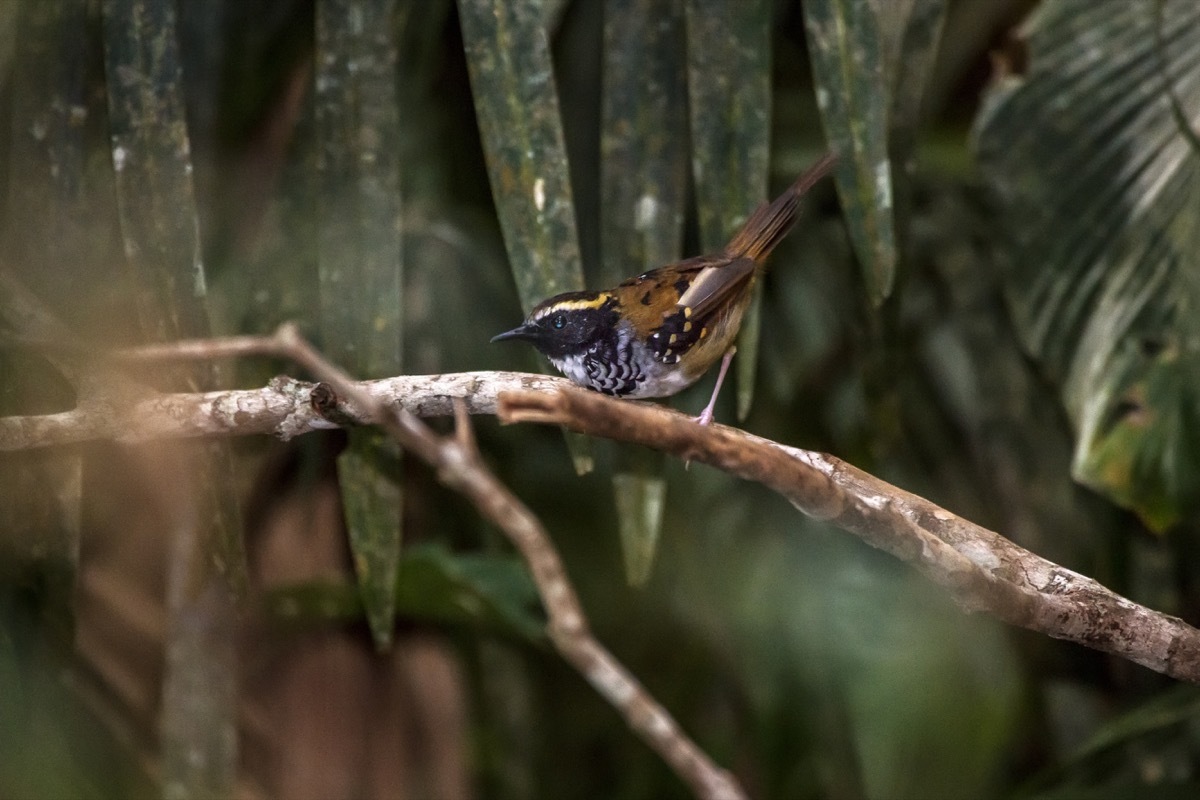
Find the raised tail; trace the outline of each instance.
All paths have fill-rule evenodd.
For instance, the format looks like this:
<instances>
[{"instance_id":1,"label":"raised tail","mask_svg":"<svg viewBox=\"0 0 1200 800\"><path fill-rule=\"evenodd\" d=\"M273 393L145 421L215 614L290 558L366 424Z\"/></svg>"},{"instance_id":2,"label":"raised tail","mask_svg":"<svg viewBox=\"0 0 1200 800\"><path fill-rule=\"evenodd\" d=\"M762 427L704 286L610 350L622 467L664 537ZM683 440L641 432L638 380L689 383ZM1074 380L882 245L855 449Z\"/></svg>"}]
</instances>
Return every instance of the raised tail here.
<instances>
[{"instance_id":1,"label":"raised tail","mask_svg":"<svg viewBox=\"0 0 1200 800\"><path fill-rule=\"evenodd\" d=\"M787 234L795 221L800 200L815 183L830 173L838 159L837 154L832 152L825 155L811 166L782 194L771 202L759 206L725 248L725 255L731 259L749 258L760 264Z\"/></svg>"}]
</instances>

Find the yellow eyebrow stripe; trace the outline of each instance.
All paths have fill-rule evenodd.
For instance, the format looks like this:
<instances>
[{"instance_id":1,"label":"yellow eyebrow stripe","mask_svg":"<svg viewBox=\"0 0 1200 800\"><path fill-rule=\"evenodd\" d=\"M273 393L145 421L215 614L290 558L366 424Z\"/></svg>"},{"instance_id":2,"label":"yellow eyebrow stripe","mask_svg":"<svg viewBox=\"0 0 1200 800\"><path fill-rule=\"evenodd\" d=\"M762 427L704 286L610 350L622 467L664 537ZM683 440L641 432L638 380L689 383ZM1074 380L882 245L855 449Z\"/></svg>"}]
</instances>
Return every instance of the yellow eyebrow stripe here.
<instances>
[{"instance_id":1,"label":"yellow eyebrow stripe","mask_svg":"<svg viewBox=\"0 0 1200 800\"><path fill-rule=\"evenodd\" d=\"M575 299L562 301L547 307L537 314L536 319L540 319L550 314L565 311L595 309L602 307L609 299L606 295L601 295L593 299Z\"/></svg>"}]
</instances>

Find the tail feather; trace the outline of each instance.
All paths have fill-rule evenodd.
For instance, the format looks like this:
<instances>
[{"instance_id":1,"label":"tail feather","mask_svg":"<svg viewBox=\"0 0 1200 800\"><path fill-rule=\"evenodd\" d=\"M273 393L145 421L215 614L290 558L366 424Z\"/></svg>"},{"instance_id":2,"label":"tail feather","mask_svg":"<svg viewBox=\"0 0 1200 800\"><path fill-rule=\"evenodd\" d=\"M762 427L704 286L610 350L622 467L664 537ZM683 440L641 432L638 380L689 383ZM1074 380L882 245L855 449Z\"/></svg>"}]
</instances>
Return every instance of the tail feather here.
<instances>
[{"instance_id":1,"label":"tail feather","mask_svg":"<svg viewBox=\"0 0 1200 800\"><path fill-rule=\"evenodd\" d=\"M799 201L816 182L830 173L838 161L837 154L830 152L811 166L782 194L774 200L759 206L725 248L725 255L731 259L749 258L760 264L787 234L796 220Z\"/></svg>"}]
</instances>

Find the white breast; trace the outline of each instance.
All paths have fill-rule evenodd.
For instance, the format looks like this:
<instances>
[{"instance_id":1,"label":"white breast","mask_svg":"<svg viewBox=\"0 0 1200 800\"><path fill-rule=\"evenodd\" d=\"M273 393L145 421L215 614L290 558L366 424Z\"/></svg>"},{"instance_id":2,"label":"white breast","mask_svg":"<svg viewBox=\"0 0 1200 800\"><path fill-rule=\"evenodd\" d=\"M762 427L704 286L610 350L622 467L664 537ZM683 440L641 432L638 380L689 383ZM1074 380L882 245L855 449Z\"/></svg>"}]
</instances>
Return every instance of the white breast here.
<instances>
[{"instance_id":1,"label":"white breast","mask_svg":"<svg viewBox=\"0 0 1200 800\"><path fill-rule=\"evenodd\" d=\"M550 361L557 370L574 382L585 387L590 385L589 377L583 363L584 355L580 354L559 358L551 358Z\"/></svg>"}]
</instances>

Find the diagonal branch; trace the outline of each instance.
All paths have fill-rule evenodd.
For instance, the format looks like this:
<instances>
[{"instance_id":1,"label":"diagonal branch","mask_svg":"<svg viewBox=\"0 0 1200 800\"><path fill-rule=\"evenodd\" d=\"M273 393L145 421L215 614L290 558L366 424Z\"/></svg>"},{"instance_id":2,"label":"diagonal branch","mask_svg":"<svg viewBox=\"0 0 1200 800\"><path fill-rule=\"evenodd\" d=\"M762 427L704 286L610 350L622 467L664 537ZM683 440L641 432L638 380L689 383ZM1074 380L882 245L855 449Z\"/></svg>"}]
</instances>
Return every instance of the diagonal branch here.
<instances>
[{"instance_id":1,"label":"diagonal branch","mask_svg":"<svg viewBox=\"0 0 1200 800\"><path fill-rule=\"evenodd\" d=\"M540 521L485 465L476 447L468 413L495 413L498 394L512 390L549 390L565 385L565 380L517 373L476 373L356 382L312 348L292 325L284 325L272 336L243 336L152 345L116 353L94 353L69 341L61 331L43 328L32 331L49 356L109 358L116 364L141 364L164 360L267 356L290 359L324 382L316 385L280 376L258 390L163 394L131 381L82 396L76 409L49 415L0 417L0 451L60 446L101 439L129 442L151 439L272 433L284 439L313 430L357 423L378 424L406 449L434 467L441 482L467 496L483 515L505 533L527 563L549 619L549 637L564 659L582 674L699 797L714 800L739 800L747 796L732 775L712 762L630 672L595 638L557 551ZM453 437L439 437L417 417L454 414L457 424ZM13 309L0 305L0 316ZM7 275L0 269L0 289Z\"/></svg>"},{"instance_id":2,"label":"diagonal branch","mask_svg":"<svg viewBox=\"0 0 1200 800\"><path fill-rule=\"evenodd\" d=\"M277 355L293 360L324 381L317 404L328 410L346 411L339 400L348 400L359 410L357 416L374 422L436 470L440 481L467 497L482 515L503 531L527 563L549 618L549 636L558 650L626 720L630 727L669 764L698 797L714 800L736 800L747 796L732 776L718 766L686 735L671 716L634 677L592 634L580 603L554 545L538 518L486 467L476 446L464 400L453 400L456 429L454 436L440 437L414 415L402 407L381 401L318 353L287 324L276 333ZM340 397L329 398L328 386Z\"/></svg>"},{"instance_id":3,"label":"diagonal branch","mask_svg":"<svg viewBox=\"0 0 1200 800\"><path fill-rule=\"evenodd\" d=\"M641 444L688 460L703 462L775 490L804 513L837 526L907 562L946 589L968 610L984 611L1008 623L1117 655L1177 679L1200 684L1200 631L1181 620L1130 601L1092 579L1050 562L997 534L831 456L790 447L722 426L701 427L677 412L646 404L615 401L592 393L571 389L550 394L527 391L504 394L497 414L503 422L534 422L561 425L586 434Z\"/></svg>"}]
</instances>

